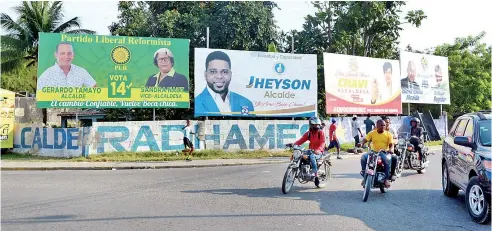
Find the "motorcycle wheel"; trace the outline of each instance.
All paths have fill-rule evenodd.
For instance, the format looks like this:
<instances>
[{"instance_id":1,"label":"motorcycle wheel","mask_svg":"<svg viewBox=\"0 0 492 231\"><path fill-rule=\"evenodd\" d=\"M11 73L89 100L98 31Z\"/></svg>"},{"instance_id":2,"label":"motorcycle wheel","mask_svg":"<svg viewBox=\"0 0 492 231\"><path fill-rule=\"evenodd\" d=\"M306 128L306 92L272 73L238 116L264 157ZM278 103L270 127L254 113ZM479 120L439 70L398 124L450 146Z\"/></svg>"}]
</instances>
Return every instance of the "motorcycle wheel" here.
<instances>
[{"instance_id":1,"label":"motorcycle wheel","mask_svg":"<svg viewBox=\"0 0 492 231\"><path fill-rule=\"evenodd\" d=\"M366 202L368 198L370 191L372 187L372 183L373 179L374 176L370 175L369 174L366 178L364 190L363 197L363 202Z\"/></svg>"},{"instance_id":2,"label":"motorcycle wheel","mask_svg":"<svg viewBox=\"0 0 492 231\"><path fill-rule=\"evenodd\" d=\"M285 194L287 194L291 189L294 183L295 179L295 173L296 173L293 169L289 167L286 171L284 175L283 181L282 184L282 192Z\"/></svg>"},{"instance_id":3,"label":"motorcycle wheel","mask_svg":"<svg viewBox=\"0 0 492 231\"><path fill-rule=\"evenodd\" d=\"M397 177L400 178L402 174L404 165L404 161L402 161L399 157L397 161L398 161L397 167L395 171Z\"/></svg>"},{"instance_id":4,"label":"motorcycle wheel","mask_svg":"<svg viewBox=\"0 0 492 231\"><path fill-rule=\"evenodd\" d=\"M418 174L422 174L426 172L426 168L425 167L418 170L417 171ZM424 156L424 161L425 163L426 159Z\"/></svg>"},{"instance_id":5,"label":"motorcycle wheel","mask_svg":"<svg viewBox=\"0 0 492 231\"><path fill-rule=\"evenodd\" d=\"M330 167L328 161L325 161L324 163L325 167L325 171L326 179L327 180L332 178L331 173L331 165Z\"/></svg>"}]
</instances>

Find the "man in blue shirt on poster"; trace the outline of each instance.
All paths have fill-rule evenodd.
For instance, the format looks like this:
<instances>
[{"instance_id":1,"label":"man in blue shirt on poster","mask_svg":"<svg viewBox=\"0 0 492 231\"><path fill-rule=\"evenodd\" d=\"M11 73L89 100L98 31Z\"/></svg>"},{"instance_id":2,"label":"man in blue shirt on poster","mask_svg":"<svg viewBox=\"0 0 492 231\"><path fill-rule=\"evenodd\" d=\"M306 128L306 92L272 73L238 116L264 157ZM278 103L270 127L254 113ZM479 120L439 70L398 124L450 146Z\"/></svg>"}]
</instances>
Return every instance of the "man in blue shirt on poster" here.
<instances>
[{"instance_id":1,"label":"man in blue shirt on poster","mask_svg":"<svg viewBox=\"0 0 492 231\"><path fill-rule=\"evenodd\" d=\"M228 55L221 51L214 51L207 56L205 64L206 68L205 73L205 77L207 84L205 88L195 99L195 114L205 116L221 116L239 113L239 116L255 116L250 112L254 112L254 107L252 102L248 99L236 93L229 90L232 75L231 66L231 61Z\"/></svg>"}]
</instances>

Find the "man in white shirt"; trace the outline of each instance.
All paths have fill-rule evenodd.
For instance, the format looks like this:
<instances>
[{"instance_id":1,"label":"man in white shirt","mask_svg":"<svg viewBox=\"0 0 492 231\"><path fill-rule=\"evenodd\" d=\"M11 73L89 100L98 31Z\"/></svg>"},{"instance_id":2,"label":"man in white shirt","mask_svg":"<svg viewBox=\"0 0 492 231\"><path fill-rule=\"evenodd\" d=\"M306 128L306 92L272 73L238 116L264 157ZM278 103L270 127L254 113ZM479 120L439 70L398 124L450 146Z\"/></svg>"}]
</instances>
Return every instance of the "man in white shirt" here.
<instances>
[{"instance_id":1,"label":"man in white shirt","mask_svg":"<svg viewBox=\"0 0 492 231\"><path fill-rule=\"evenodd\" d=\"M354 136L355 144L356 147L359 142L360 142L359 135L360 133L360 137L363 137L362 133L360 129L360 126L357 120L357 115L354 115L352 119L351 128L353 138Z\"/></svg>"},{"instance_id":2,"label":"man in white shirt","mask_svg":"<svg viewBox=\"0 0 492 231\"><path fill-rule=\"evenodd\" d=\"M193 143L191 141L191 134L195 134L192 130L190 123L190 120L186 120L186 125L187 126L183 127L184 133L183 142L185 149L181 151L185 152L189 152L189 154L186 160L189 161L191 161L191 156L194 149ZM187 150L187 148L188 147L191 149Z\"/></svg>"},{"instance_id":3,"label":"man in white shirt","mask_svg":"<svg viewBox=\"0 0 492 231\"><path fill-rule=\"evenodd\" d=\"M74 56L74 52L71 43L63 42L58 44L55 52L55 56L57 60L55 64L43 72L40 76L37 81L37 89L40 90L45 87L96 87L96 82L92 76L83 68L73 64L72 63Z\"/></svg>"}]
</instances>

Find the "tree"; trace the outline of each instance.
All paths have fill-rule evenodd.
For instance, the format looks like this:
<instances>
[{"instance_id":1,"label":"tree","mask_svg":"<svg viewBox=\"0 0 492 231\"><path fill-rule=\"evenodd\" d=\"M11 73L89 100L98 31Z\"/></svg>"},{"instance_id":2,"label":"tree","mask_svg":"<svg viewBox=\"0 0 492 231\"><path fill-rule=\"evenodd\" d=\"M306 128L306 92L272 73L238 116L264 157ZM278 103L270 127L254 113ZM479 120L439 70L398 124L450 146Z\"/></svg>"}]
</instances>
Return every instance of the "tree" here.
<instances>
[{"instance_id":1,"label":"tree","mask_svg":"<svg viewBox=\"0 0 492 231\"><path fill-rule=\"evenodd\" d=\"M14 69L7 73L2 73L1 83L1 88L10 90L16 92L26 91L31 93L35 93L36 87L36 82L37 74L36 76L37 69L34 67L28 67L26 68L22 66Z\"/></svg>"},{"instance_id":2,"label":"tree","mask_svg":"<svg viewBox=\"0 0 492 231\"><path fill-rule=\"evenodd\" d=\"M313 4L317 10L316 14L306 16L302 31L297 31L283 32L284 39L280 41L282 51L287 52L291 51L290 39L294 36L295 48L295 53L318 54L318 109L320 115L325 116L325 93L323 60L322 56L324 52L344 54L368 57L394 59L398 58L398 43L399 33L402 29L400 26L406 23L410 23L418 27L426 17L423 11L419 10L415 11L409 11L405 17L400 18L401 7L405 5L405 2L338 2L331 1L327 2L314 2Z\"/></svg>"},{"instance_id":3,"label":"tree","mask_svg":"<svg viewBox=\"0 0 492 231\"><path fill-rule=\"evenodd\" d=\"M59 1L51 2L28 2L24 1L20 6L14 7L14 11L21 16L15 22L8 14L1 13L1 24L8 34L1 37L2 50L1 54L2 58L2 72L9 72L20 66L31 67L37 64L39 32L67 33L86 33L93 34L94 31L83 29L73 29L80 26L80 22L77 16L65 22L61 23L63 17L62 8L63 3Z\"/></svg>"},{"instance_id":4,"label":"tree","mask_svg":"<svg viewBox=\"0 0 492 231\"><path fill-rule=\"evenodd\" d=\"M156 109L156 119L180 119L193 117L194 89L194 47L206 47L206 28L209 27L210 35L209 47L213 48L241 50L267 51L269 44L276 41L277 35L273 12L276 4L272 2L212 2L183 2L173 1L151 2L120 2L118 6L119 13L118 22L113 23L109 28L113 35L128 36L145 36L190 39L190 99L191 107L187 109ZM134 120L144 120L152 117L152 109L135 109L132 115ZM125 109L104 109L108 116L113 118L124 113Z\"/></svg>"},{"instance_id":5,"label":"tree","mask_svg":"<svg viewBox=\"0 0 492 231\"><path fill-rule=\"evenodd\" d=\"M1 25L7 33L7 35L1 35L1 42L2 47L1 56L1 67L3 77L2 82L7 82L7 89L20 91L19 87L25 87L29 92L36 84L36 76L31 77L23 76L19 77L26 81L24 85L9 84L17 82L18 74L25 71L22 69L28 69L27 72L31 73L29 68L36 68L38 59L38 41L40 32L69 33L85 33L92 34L96 32L85 29L75 29L80 27L80 22L77 16L65 22L62 22L63 15L62 10L63 3L59 1L51 2L31 2L23 1L21 5L14 7L14 11L20 16L18 20L13 20L8 14L1 13ZM43 109L43 123L46 124L47 116L46 109Z\"/></svg>"},{"instance_id":6,"label":"tree","mask_svg":"<svg viewBox=\"0 0 492 231\"><path fill-rule=\"evenodd\" d=\"M492 99L491 88L491 61L492 45L487 46L482 40L485 35L485 31L476 36L470 36L462 38L456 38L454 44L444 44L435 48L434 55L448 57L449 67L449 77L451 104L444 107L450 117L459 113L463 113L474 112L480 110L490 110L492 107L491 97Z\"/></svg>"}]
</instances>

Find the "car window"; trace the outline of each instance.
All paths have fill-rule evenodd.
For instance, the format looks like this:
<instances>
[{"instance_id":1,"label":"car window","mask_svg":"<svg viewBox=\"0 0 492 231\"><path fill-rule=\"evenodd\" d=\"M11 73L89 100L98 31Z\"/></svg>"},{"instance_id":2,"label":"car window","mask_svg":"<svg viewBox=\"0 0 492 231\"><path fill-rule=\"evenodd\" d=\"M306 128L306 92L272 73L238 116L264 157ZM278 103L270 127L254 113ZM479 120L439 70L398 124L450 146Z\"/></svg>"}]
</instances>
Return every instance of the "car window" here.
<instances>
[{"instance_id":1,"label":"car window","mask_svg":"<svg viewBox=\"0 0 492 231\"><path fill-rule=\"evenodd\" d=\"M483 146L487 146L490 147L491 145L491 128L492 124L490 120L479 121L479 138L480 142Z\"/></svg>"},{"instance_id":2,"label":"car window","mask_svg":"<svg viewBox=\"0 0 492 231\"><path fill-rule=\"evenodd\" d=\"M465 129L468 122L468 119L465 119L461 120L456 130L454 135L455 137L458 136L464 136Z\"/></svg>"},{"instance_id":3,"label":"car window","mask_svg":"<svg viewBox=\"0 0 492 231\"><path fill-rule=\"evenodd\" d=\"M454 137L455 131L457 126L461 120L462 119L457 119L451 128L449 134L451 137Z\"/></svg>"},{"instance_id":4,"label":"car window","mask_svg":"<svg viewBox=\"0 0 492 231\"><path fill-rule=\"evenodd\" d=\"M474 120L470 119L467 125L465 130L464 135L465 136L469 138L472 138L473 137L474 125L473 121Z\"/></svg>"}]
</instances>

